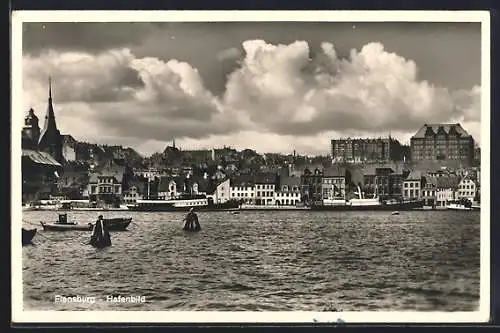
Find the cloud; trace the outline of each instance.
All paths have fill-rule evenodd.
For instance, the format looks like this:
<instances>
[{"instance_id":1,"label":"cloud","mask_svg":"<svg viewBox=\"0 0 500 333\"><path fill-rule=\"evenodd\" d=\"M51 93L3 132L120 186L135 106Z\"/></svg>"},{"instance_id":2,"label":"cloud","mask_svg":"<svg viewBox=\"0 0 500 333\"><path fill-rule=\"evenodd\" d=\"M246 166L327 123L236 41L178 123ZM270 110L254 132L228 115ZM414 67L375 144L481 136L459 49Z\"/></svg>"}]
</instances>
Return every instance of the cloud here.
<instances>
[{"instance_id":1,"label":"cloud","mask_svg":"<svg viewBox=\"0 0 500 333\"><path fill-rule=\"evenodd\" d=\"M377 136L389 132L405 141L425 123L438 122L463 122L476 128L480 118L480 86L466 90L452 91L419 79L417 64L394 53L387 52L381 43L369 43L359 50L352 50L348 57L340 58L333 44L325 42L313 53L306 41L274 45L262 40L249 40L242 43L243 55L236 48L223 50L217 57L223 61L240 56L239 66L228 75L224 91L217 96L207 88L198 70L188 63L177 59L164 60L154 57L138 57L128 48L112 49L94 54L85 52L48 51L37 55L26 55L23 59L23 83L25 108L45 109L47 94L47 76L54 76L54 99L59 126L63 132L72 134L76 137L117 142L121 138L147 151L147 142L154 146L174 138L191 146L234 144L252 147L264 151L266 146L273 150L293 150L294 146L309 151L328 151L329 140L334 137L357 135Z\"/></svg>"},{"instance_id":2,"label":"cloud","mask_svg":"<svg viewBox=\"0 0 500 333\"><path fill-rule=\"evenodd\" d=\"M305 41L297 41L288 45L272 45L260 40L243 42L246 55L240 68L231 74L228 81L224 101L229 107L250 115L250 119L264 130L283 134L304 135L311 135L331 130L361 130L372 132L388 129L410 131L427 122L443 122L479 116L479 100L471 103L471 98L479 95L480 90L475 86L471 92L450 93L446 88L436 87L425 81L418 81L416 64L397 55L386 51L380 43L371 43L364 46L360 51L352 50L349 59L338 59L333 45L329 43L322 43L322 50L311 60L309 46Z\"/></svg>"},{"instance_id":3,"label":"cloud","mask_svg":"<svg viewBox=\"0 0 500 333\"><path fill-rule=\"evenodd\" d=\"M28 55L23 58L23 88L27 95L36 99L46 98L48 77L51 76L57 86L57 92L54 96L59 103L74 102L84 102L88 103L111 102L133 99L134 88L142 87L143 83L139 77L139 73L131 65L134 58L129 49L121 49L119 50L111 50L94 55L81 52L59 52L51 51L45 52L36 57ZM29 99L26 103L32 103Z\"/></svg>"},{"instance_id":4,"label":"cloud","mask_svg":"<svg viewBox=\"0 0 500 333\"><path fill-rule=\"evenodd\" d=\"M217 60L222 61L237 59L241 57L242 57L242 55L239 49L234 47L232 47L219 52L216 55Z\"/></svg>"},{"instance_id":5,"label":"cloud","mask_svg":"<svg viewBox=\"0 0 500 333\"><path fill-rule=\"evenodd\" d=\"M48 45L52 49L56 49L60 51L73 51L100 52L110 48L124 47L128 47L139 44L148 36L157 31L167 31L171 23L123 22L57 22L43 23L29 22L23 24L23 52L28 54L37 55L47 49Z\"/></svg>"}]
</instances>

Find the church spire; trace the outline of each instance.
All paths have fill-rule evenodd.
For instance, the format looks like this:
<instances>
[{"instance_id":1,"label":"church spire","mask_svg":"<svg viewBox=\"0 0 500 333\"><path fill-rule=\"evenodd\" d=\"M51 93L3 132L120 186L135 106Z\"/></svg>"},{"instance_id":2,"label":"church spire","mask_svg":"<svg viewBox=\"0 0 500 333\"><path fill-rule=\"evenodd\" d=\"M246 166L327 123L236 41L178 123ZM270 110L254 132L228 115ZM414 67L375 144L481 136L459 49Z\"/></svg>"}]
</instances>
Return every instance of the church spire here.
<instances>
[{"instance_id":1,"label":"church spire","mask_svg":"<svg viewBox=\"0 0 500 333\"><path fill-rule=\"evenodd\" d=\"M52 100L51 77L49 77L49 93L47 111L45 118L44 126L39 139L39 144L50 141L53 137L58 135L58 132L53 107Z\"/></svg>"},{"instance_id":2,"label":"church spire","mask_svg":"<svg viewBox=\"0 0 500 333\"><path fill-rule=\"evenodd\" d=\"M54 111L52 103L52 98L51 77L49 77L49 91L47 111L45 118L45 121L43 129L41 132L38 143L40 150L48 149L56 160L60 161L62 152L61 139L61 134L57 128Z\"/></svg>"}]
</instances>

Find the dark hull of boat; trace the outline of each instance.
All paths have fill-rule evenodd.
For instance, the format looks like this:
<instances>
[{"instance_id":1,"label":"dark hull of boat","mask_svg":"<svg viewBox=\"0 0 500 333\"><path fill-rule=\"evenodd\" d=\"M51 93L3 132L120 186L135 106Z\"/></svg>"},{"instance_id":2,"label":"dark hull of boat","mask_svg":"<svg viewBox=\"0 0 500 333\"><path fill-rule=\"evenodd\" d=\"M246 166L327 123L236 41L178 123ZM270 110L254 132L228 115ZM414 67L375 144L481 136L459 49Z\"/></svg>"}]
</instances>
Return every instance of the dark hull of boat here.
<instances>
[{"instance_id":1,"label":"dark hull of boat","mask_svg":"<svg viewBox=\"0 0 500 333\"><path fill-rule=\"evenodd\" d=\"M114 219L106 219L104 220L107 227L109 231L123 231L127 230L127 228L131 223L132 222L132 218L116 218Z\"/></svg>"},{"instance_id":2,"label":"dark hull of boat","mask_svg":"<svg viewBox=\"0 0 500 333\"><path fill-rule=\"evenodd\" d=\"M395 203L375 205L359 206L340 205L336 206L320 205L315 205L311 206L311 210L322 211L405 211L417 209L421 208L425 205L423 201L416 201L414 202Z\"/></svg>"},{"instance_id":3,"label":"dark hull of boat","mask_svg":"<svg viewBox=\"0 0 500 333\"><path fill-rule=\"evenodd\" d=\"M91 231L92 229L92 225L74 224L64 224L48 223L40 222L45 232L46 231Z\"/></svg>"},{"instance_id":4,"label":"dark hull of boat","mask_svg":"<svg viewBox=\"0 0 500 333\"><path fill-rule=\"evenodd\" d=\"M22 228L22 245L26 245L31 244L34 237L36 235L37 229L30 229L30 230Z\"/></svg>"},{"instance_id":5,"label":"dark hull of boat","mask_svg":"<svg viewBox=\"0 0 500 333\"><path fill-rule=\"evenodd\" d=\"M164 205L160 204L141 204L137 206L129 206L129 210L135 211L146 212L188 212L191 207L187 206L183 207L177 207L167 204ZM230 203L228 204L216 204L204 206L196 206L193 208L197 211L233 211L239 209L239 203Z\"/></svg>"},{"instance_id":6,"label":"dark hull of boat","mask_svg":"<svg viewBox=\"0 0 500 333\"><path fill-rule=\"evenodd\" d=\"M92 231L93 227L92 222L87 225L79 224L65 224L49 223L45 223L41 222L42 227L46 231ZM109 231L125 231L132 221L132 218L116 218L112 219L104 219L104 222L108 228Z\"/></svg>"}]
</instances>

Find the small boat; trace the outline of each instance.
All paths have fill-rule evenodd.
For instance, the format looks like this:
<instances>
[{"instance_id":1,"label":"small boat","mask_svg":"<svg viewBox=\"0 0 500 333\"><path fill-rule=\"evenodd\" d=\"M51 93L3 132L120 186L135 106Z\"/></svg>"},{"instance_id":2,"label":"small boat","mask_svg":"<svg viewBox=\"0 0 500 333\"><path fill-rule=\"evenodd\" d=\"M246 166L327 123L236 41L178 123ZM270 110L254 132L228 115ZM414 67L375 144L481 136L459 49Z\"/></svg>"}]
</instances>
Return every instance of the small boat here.
<instances>
[{"instance_id":1,"label":"small boat","mask_svg":"<svg viewBox=\"0 0 500 333\"><path fill-rule=\"evenodd\" d=\"M398 211L394 211L390 214L393 215L398 215L401 213Z\"/></svg>"},{"instance_id":2,"label":"small boat","mask_svg":"<svg viewBox=\"0 0 500 333\"><path fill-rule=\"evenodd\" d=\"M27 245L32 243L32 239L33 239L37 231L37 229L26 229L22 228L22 245Z\"/></svg>"},{"instance_id":3,"label":"small boat","mask_svg":"<svg viewBox=\"0 0 500 333\"><path fill-rule=\"evenodd\" d=\"M451 203L446 206L447 211L448 210L461 211L470 211L474 210L472 206L470 206L458 203Z\"/></svg>"},{"instance_id":4,"label":"small boat","mask_svg":"<svg viewBox=\"0 0 500 333\"><path fill-rule=\"evenodd\" d=\"M67 222L67 214L59 214L59 220L54 223L48 223L40 222L42 226L45 231L92 231L94 224L90 222L87 224L79 224L72 222ZM111 218L109 219L104 219L104 223L107 227L109 231L125 231L130 224L133 218Z\"/></svg>"},{"instance_id":5,"label":"small boat","mask_svg":"<svg viewBox=\"0 0 500 333\"><path fill-rule=\"evenodd\" d=\"M40 222L45 232L46 231L92 231L93 225L92 223L88 223L87 225L74 223L48 223Z\"/></svg>"},{"instance_id":6,"label":"small boat","mask_svg":"<svg viewBox=\"0 0 500 333\"><path fill-rule=\"evenodd\" d=\"M104 222L107 227L109 231L125 231L132 221L132 218L112 218L108 219L104 219Z\"/></svg>"},{"instance_id":7,"label":"small boat","mask_svg":"<svg viewBox=\"0 0 500 333\"><path fill-rule=\"evenodd\" d=\"M238 211L231 211L230 213L233 215L237 215L241 213Z\"/></svg>"}]
</instances>

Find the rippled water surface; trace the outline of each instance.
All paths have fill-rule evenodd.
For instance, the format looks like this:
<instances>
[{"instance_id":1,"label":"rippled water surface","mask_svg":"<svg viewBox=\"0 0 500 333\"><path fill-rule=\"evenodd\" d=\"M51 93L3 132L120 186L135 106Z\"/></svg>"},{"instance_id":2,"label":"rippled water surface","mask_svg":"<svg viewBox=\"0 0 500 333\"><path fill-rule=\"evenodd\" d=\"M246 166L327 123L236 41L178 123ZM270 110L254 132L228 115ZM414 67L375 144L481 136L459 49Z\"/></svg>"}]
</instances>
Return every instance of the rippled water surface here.
<instances>
[{"instance_id":1,"label":"rippled water surface","mask_svg":"<svg viewBox=\"0 0 500 333\"><path fill-rule=\"evenodd\" d=\"M89 240L89 232L44 232L39 225L33 246L23 246L23 296L25 309L91 310L165 310L290 311L294 310L319 311L327 309L349 311L396 310L420 310L461 311L476 310L479 301L480 219L478 212L404 212L393 216L387 212L242 212L238 215L222 212L198 213L203 229L200 233L186 233L181 230L183 213L106 212L105 217L130 216L134 219L127 232L112 232L112 247L99 250L83 244ZM113 303L102 301L92 303L54 303L55 295L74 296L93 296L102 300L106 295L145 296L146 303ZM25 228L32 228L41 221L54 221L58 212L23 212L23 223ZM68 219L86 223L96 218L96 212L69 212Z\"/></svg>"}]
</instances>

